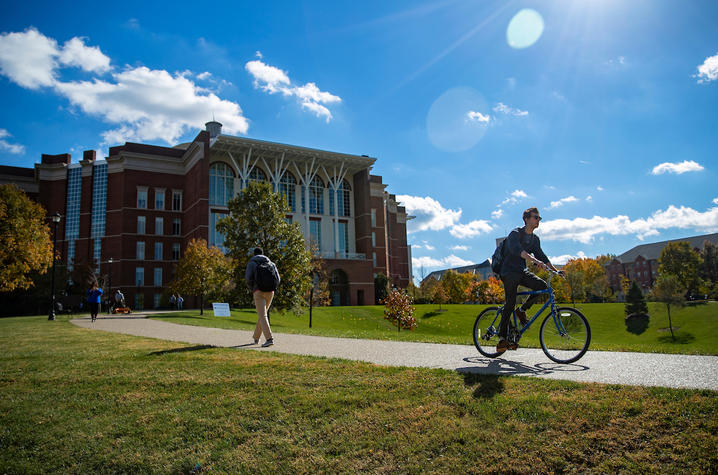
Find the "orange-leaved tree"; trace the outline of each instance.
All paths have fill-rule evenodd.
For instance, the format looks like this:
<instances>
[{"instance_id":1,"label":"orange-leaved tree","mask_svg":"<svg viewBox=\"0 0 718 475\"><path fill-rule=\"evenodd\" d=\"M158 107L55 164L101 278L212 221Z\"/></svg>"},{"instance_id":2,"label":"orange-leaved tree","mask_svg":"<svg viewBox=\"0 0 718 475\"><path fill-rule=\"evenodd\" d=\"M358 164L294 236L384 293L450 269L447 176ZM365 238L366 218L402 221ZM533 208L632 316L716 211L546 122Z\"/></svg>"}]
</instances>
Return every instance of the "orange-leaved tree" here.
<instances>
[{"instance_id":1,"label":"orange-leaved tree","mask_svg":"<svg viewBox=\"0 0 718 475\"><path fill-rule=\"evenodd\" d=\"M413 302L411 298L406 292L398 290L392 290L384 301L385 307L384 314L385 318L396 324L399 332L401 328L411 330L417 327L416 320L413 315L414 311Z\"/></svg>"}]
</instances>

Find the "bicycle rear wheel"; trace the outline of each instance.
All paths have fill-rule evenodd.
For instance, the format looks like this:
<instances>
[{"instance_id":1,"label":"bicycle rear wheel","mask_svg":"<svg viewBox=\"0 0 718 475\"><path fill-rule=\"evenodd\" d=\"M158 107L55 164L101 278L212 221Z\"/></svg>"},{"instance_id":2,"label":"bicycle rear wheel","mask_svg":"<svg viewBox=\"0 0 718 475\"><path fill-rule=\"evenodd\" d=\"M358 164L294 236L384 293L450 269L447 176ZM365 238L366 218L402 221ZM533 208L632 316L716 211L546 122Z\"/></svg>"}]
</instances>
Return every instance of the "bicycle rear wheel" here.
<instances>
[{"instance_id":1,"label":"bicycle rear wheel","mask_svg":"<svg viewBox=\"0 0 718 475\"><path fill-rule=\"evenodd\" d=\"M589 347L591 336L590 328L587 320L578 310L568 307L557 308L557 314L550 313L542 322L539 337L542 348L547 357L555 362L565 364L575 362L583 356Z\"/></svg>"},{"instance_id":2,"label":"bicycle rear wheel","mask_svg":"<svg viewBox=\"0 0 718 475\"><path fill-rule=\"evenodd\" d=\"M499 340L498 336L498 332L501 316L500 307L489 307L482 311L476 319L473 329L473 341L478 351L484 356L490 358L494 358L504 353L502 352L496 352L496 346Z\"/></svg>"}]
</instances>

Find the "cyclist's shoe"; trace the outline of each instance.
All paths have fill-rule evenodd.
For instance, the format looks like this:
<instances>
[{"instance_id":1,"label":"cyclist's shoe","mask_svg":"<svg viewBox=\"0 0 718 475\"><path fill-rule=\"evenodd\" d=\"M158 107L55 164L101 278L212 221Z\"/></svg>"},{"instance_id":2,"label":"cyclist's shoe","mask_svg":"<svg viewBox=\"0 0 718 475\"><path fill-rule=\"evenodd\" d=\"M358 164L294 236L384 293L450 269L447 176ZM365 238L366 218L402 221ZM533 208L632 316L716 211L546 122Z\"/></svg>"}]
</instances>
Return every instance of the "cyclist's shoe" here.
<instances>
[{"instance_id":1,"label":"cyclist's shoe","mask_svg":"<svg viewBox=\"0 0 718 475\"><path fill-rule=\"evenodd\" d=\"M500 353L504 353L508 348L508 340L504 339L500 339L496 347L496 351Z\"/></svg>"},{"instance_id":2,"label":"cyclist's shoe","mask_svg":"<svg viewBox=\"0 0 718 475\"><path fill-rule=\"evenodd\" d=\"M525 311L520 308L515 309L515 313L519 320L522 326L525 326L528 322L528 320Z\"/></svg>"}]
</instances>

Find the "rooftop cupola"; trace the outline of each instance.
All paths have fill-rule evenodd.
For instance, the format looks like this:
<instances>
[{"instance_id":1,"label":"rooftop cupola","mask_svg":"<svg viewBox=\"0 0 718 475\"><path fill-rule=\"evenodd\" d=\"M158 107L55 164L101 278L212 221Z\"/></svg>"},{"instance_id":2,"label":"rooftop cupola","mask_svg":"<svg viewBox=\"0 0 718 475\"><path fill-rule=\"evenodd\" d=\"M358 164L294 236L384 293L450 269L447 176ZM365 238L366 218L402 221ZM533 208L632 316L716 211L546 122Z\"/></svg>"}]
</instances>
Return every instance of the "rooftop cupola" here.
<instances>
[{"instance_id":1,"label":"rooftop cupola","mask_svg":"<svg viewBox=\"0 0 718 475\"><path fill-rule=\"evenodd\" d=\"M210 139L213 139L217 137L217 136L221 134L222 124L218 122L213 120L213 121L208 122L205 124L206 128L206 130L210 135Z\"/></svg>"}]
</instances>

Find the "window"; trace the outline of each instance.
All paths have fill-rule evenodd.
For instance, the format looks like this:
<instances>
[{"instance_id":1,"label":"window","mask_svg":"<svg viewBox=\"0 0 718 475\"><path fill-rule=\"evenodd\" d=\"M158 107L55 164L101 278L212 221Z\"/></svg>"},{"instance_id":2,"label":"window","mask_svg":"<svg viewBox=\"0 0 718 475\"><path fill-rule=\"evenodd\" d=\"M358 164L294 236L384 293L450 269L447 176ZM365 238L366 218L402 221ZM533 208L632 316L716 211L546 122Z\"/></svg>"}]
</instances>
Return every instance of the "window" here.
<instances>
[{"instance_id":1,"label":"window","mask_svg":"<svg viewBox=\"0 0 718 475\"><path fill-rule=\"evenodd\" d=\"M159 308L160 306L161 298L162 294L160 293L155 293L154 296L154 308Z\"/></svg>"},{"instance_id":2,"label":"window","mask_svg":"<svg viewBox=\"0 0 718 475\"><path fill-rule=\"evenodd\" d=\"M309 189L309 214L324 214L324 186L322 180L316 175L310 184ZM306 187L302 186L302 212L306 214L305 207L305 191Z\"/></svg>"},{"instance_id":3,"label":"window","mask_svg":"<svg viewBox=\"0 0 718 475\"><path fill-rule=\"evenodd\" d=\"M172 246L172 260L176 261L180 259L180 244L175 242Z\"/></svg>"},{"instance_id":4,"label":"window","mask_svg":"<svg viewBox=\"0 0 718 475\"><path fill-rule=\"evenodd\" d=\"M181 219L176 217L173 221L172 234L177 236L181 235Z\"/></svg>"},{"instance_id":5,"label":"window","mask_svg":"<svg viewBox=\"0 0 718 475\"><path fill-rule=\"evenodd\" d=\"M163 189L155 189L155 209L162 210L166 209L165 208L165 193Z\"/></svg>"},{"instance_id":6,"label":"window","mask_svg":"<svg viewBox=\"0 0 718 475\"><path fill-rule=\"evenodd\" d=\"M371 209L371 228L376 227L376 209Z\"/></svg>"},{"instance_id":7,"label":"window","mask_svg":"<svg viewBox=\"0 0 718 475\"><path fill-rule=\"evenodd\" d=\"M156 242L154 245L154 259L157 260L162 260L163 258L163 243L161 242Z\"/></svg>"},{"instance_id":8,"label":"window","mask_svg":"<svg viewBox=\"0 0 718 475\"><path fill-rule=\"evenodd\" d=\"M219 162L210 166L209 179L209 197L210 205L226 206L229 199L233 198L234 188L234 173L229 165Z\"/></svg>"},{"instance_id":9,"label":"window","mask_svg":"<svg viewBox=\"0 0 718 475\"><path fill-rule=\"evenodd\" d=\"M316 250L319 251L321 250L321 220L310 220L309 225L310 223L310 240L313 245L316 246Z\"/></svg>"},{"instance_id":10,"label":"window","mask_svg":"<svg viewBox=\"0 0 718 475\"><path fill-rule=\"evenodd\" d=\"M338 252L344 254L348 254L348 223L344 222L337 222L338 240Z\"/></svg>"},{"instance_id":11,"label":"window","mask_svg":"<svg viewBox=\"0 0 718 475\"><path fill-rule=\"evenodd\" d=\"M75 244L76 240L79 236L79 226L82 185L81 166L78 164L70 164L68 168L67 183L67 200L65 226L65 238L68 242L67 258L68 270L72 270L75 253Z\"/></svg>"},{"instance_id":12,"label":"window","mask_svg":"<svg viewBox=\"0 0 718 475\"><path fill-rule=\"evenodd\" d=\"M162 268L158 267L154 269L154 286L157 287L161 287L162 285Z\"/></svg>"},{"instance_id":13,"label":"window","mask_svg":"<svg viewBox=\"0 0 718 475\"><path fill-rule=\"evenodd\" d=\"M146 220L145 216L138 216L137 219L137 234L145 234L146 230Z\"/></svg>"},{"instance_id":14,"label":"window","mask_svg":"<svg viewBox=\"0 0 718 475\"><path fill-rule=\"evenodd\" d=\"M145 242L138 241L136 244L136 259L139 260L144 260L145 258Z\"/></svg>"},{"instance_id":15,"label":"window","mask_svg":"<svg viewBox=\"0 0 718 475\"><path fill-rule=\"evenodd\" d=\"M216 230L216 226L218 221L228 215L221 213L210 213L209 245L217 247L224 252L226 252L224 245L225 236L221 233Z\"/></svg>"},{"instance_id":16,"label":"window","mask_svg":"<svg viewBox=\"0 0 718 475\"><path fill-rule=\"evenodd\" d=\"M373 232L371 234L371 239L372 247L376 247L376 234L377 233Z\"/></svg>"},{"instance_id":17,"label":"window","mask_svg":"<svg viewBox=\"0 0 718 475\"><path fill-rule=\"evenodd\" d=\"M330 215L334 216L334 195L337 194L338 216L350 216L350 188L347 181L343 180L336 192L334 190L330 190Z\"/></svg>"},{"instance_id":18,"label":"window","mask_svg":"<svg viewBox=\"0 0 718 475\"><path fill-rule=\"evenodd\" d=\"M279 190L280 194L285 197L290 208L292 212L296 212L296 180L292 174L288 172L285 172L280 181L279 186Z\"/></svg>"},{"instance_id":19,"label":"window","mask_svg":"<svg viewBox=\"0 0 718 475\"><path fill-rule=\"evenodd\" d=\"M99 263L101 256L101 238L105 235L106 219L107 178L107 163L96 163L93 165L93 188L92 203L91 226L91 236L94 241L93 252L94 262Z\"/></svg>"},{"instance_id":20,"label":"window","mask_svg":"<svg viewBox=\"0 0 718 475\"><path fill-rule=\"evenodd\" d=\"M377 265L376 252L373 252L372 255L373 266L376 267Z\"/></svg>"},{"instance_id":21,"label":"window","mask_svg":"<svg viewBox=\"0 0 718 475\"><path fill-rule=\"evenodd\" d=\"M251 171L248 178L247 183L247 184L251 182L265 182L267 181L265 173L260 168L256 167L254 167Z\"/></svg>"},{"instance_id":22,"label":"window","mask_svg":"<svg viewBox=\"0 0 718 475\"><path fill-rule=\"evenodd\" d=\"M173 190L172 193L172 210L175 211L182 211L182 191Z\"/></svg>"},{"instance_id":23,"label":"window","mask_svg":"<svg viewBox=\"0 0 718 475\"><path fill-rule=\"evenodd\" d=\"M142 267L137 267L136 270L136 286L141 287L139 286L144 286L144 268Z\"/></svg>"},{"instance_id":24,"label":"window","mask_svg":"<svg viewBox=\"0 0 718 475\"><path fill-rule=\"evenodd\" d=\"M137 191L137 208L144 209L148 208L147 207L147 188L138 188Z\"/></svg>"},{"instance_id":25,"label":"window","mask_svg":"<svg viewBox=\"0 0 718 475\"><path fill-rule=\"evenodd\" d=\"M163 233L163 218L161 217L156 217L155 220L155 234L158 235L162 235Z\"/></svg>"}]
</instances>

